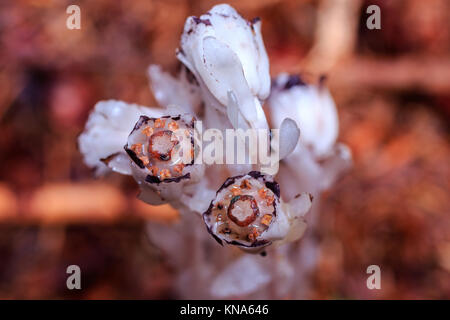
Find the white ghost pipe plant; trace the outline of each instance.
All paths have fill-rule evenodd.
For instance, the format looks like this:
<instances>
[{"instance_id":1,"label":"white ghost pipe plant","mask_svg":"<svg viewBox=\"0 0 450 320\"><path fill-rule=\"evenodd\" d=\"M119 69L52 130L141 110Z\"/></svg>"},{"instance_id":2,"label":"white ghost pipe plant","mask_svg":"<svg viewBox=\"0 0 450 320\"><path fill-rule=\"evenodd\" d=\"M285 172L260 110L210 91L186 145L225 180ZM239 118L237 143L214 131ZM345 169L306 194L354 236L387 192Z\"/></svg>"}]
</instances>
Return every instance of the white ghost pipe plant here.
<instances>
[{"instance_id":1,"label":"white ghost pipe plant","mask_svg":"<svg viewBox=\"0 0 450 320\"><path fill-rule=\"evenodd\" d=\"M329 93L322 83L315 85L306 84L298 77L280 75L271 87L268 56L263 45L260 20L246 21L229 5L218 5L199 17L189 17L185 24L177 57L185 65L175 77L153 65L149 67L148 73L156 100L164 109L143 107L112 100L98 103L87 121L85 130L79 137L80 150L87 165L97 169L98 174L112 171L133 176L141 190L139 198L149 204L167 203L180 210L181 218L174 232L157 232L153 238L168 249L179 265L180 275L190 275L199 292L216 281L211 281L219 266L233 277L235 269L225 267L233 259L231 250L221 251L205 230L204 226L218 243L236 246L246 252L256 253L267 250L275 256L281 252L291 252L306 229L306 215L311 209L313 197L332 184L339 173L350 164L351 155L347 147L337 143L338 123L336 108ZM282 160L279 172L268 174L257 167L243 166L233 172L229 166L214 164L179 163L178 148L185 145L193 150L194 118L202 120L204 129L269 129L268 122L262 107L266 99L273 127L279 129L277 138L271 135L270 152L276 152ZM264 271L268 274L255 288L276 280L276 276L266 269L279 262L274 259L265 263ZM195 253L186 261L179 257L180 249ZM221 296L240 291L239 286L230 285ZM259 264L259 256L246 259ZM220 188L217 184L221 182L221 177L228 177ZM182 128L182 135L175 133ZM288 267L292 261L285 260ZM217 284L211 289L216 292ZM230 279L226 276L217 279Z\"/></svg>"},{"instance_id":2,"label":"white ghost pipe plant","mask_svg":"<svg viewBox=\"0 0 450 320\"><path fill-rule=\"evenodd\" d=\"M155 65L149 66L148 73L155 98L164 109L144 107L113 100L99 102L94 108L78 141L85 163L99 174L111 171L133 176L140 187L140 200L153 205L168 203L181 211L181 221L173 226L148 226L154 233L151 238L169 253L180 273L179 281L188 281L198 292L209 291L220 297L252 291L279 278L270 268L282 265L277 257L284 257L285 282L291 286L292 262L298 269L297 263L287 259L306 229L306 214L311 209L313 197L332 184L336 178L351 163L351 153L345 145L337 143L338 125L337 111L331 96L321 81L316 85L307 84L299 77L283 74L276 78L271 89L268 57L263 43L260 20L245 21L230 5L220 4L199 17L189 17L185 24L176 56L184 65L175 77ZM280 131L275 135L267 135L269 153L277 153L281 164L279 171L268 174L261 166L238 165L234 172L229 165L212 164L180 163L178 151L183 145L189 153L195 149L193 119L202 120L204 129L216 129L223 132L227 129L269 129L268 122L262 106L266 98L272 126ZM237 279L236 272L241 266L250 265L265 267L255 269L260 276L260 281L244 288L232 283L222 291L222 281ZM262 264L259 256L235 258L233 251L221 251L204 229L203 223L209 232L219 243L233 245L252 253L270 250L273 257ZM179 253L180 249L194 253L185 260ZM229 177L219 189L220 177ZM210 279L218 274L216 281Z\"/></svg>"}]
</instances>

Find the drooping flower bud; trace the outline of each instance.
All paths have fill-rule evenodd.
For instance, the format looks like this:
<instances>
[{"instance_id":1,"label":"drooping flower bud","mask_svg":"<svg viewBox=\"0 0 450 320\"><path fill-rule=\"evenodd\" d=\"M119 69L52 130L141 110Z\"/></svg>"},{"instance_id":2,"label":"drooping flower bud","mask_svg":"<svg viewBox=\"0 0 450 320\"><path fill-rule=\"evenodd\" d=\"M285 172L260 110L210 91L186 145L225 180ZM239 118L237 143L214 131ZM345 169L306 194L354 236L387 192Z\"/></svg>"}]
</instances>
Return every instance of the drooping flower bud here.
<instances>
[{"instance_id":1,"label":"drooping flower bud","mask_svg":"<svg viewBox=\"0 0 450 320\"><path fill-rule=\"evenodd\" d=\"M297 123L301 133L299 141L292 153L285 157L277 177L283 185L289 186L284 189L283 195L287 199L291 199L301 190L307 190L316 195L321 191L330 187L341 173L351 166L351 152L347 146L336 142L338 134L338 117L336 107L332 98L324 83L324 78L319 79L318 84L308 84L298 75L281 74L275 79L271 96L268 98L271 122L276 127L282 127L288 117Z\"/></svg>"},{"instance_id":2,"label":"drooping flower bud","mask_svg":"<svg viewBox=\"0 0 450 320\"><path fill-rule=\"evenodd\" d=\"M185 24L181 40L181 47L177 54L178 59L186 65L199 81L204 100L211 106L226 116L230 91L236 98L240 112L249 127L256 126L263 127L267 125L261 106L261 101L267 98L270 92L270 80L268 59L261 36L261 23L258 18L250 22L245 20L229 5L222 4L213 7L210 11L199 17L189 17Z\"/></svg>"},{"instance_id":3,"label":"drooping flower bud","mask_svg":"<svg viewBox=\"0 0 450 320\"><path fill-rule=\"evenodd\" d=\"M325 156L333 150L338 134L338 117L335 104L328 90L320 80L317 85L304 82L299 76L293 75L281 74L275 79L273 89L268 101L270 110L272 123L275 127L279 127L284 119L288 117L296 121L301 133L300 143L312 149L314 155L318 158Z\"/></svg>"}]
</instances>

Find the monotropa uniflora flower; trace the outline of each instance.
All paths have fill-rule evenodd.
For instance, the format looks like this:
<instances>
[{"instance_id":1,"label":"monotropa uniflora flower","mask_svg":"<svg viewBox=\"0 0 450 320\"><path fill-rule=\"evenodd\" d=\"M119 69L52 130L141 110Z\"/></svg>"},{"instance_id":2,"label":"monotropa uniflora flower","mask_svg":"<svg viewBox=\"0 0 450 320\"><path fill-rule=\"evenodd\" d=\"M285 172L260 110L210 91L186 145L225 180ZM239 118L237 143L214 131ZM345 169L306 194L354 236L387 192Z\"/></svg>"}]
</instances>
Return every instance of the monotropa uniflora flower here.
<instances>
[{"instance_id":1,"label":"monotropa uniflora flower","mask_svg":"<svg viewBox=\"0 0 450 320\"><path fill-rule=\"evenodd\" d=\"M282 75L276 79L271 92L269 62L262 38L260 19L246 21L230 6L224 4L216 6L200 17L189 17L185 24L177 57L184 65L174 77L153 64L148 70L155 98L163 108L150 108L113 100L99 102L94 108L78 141L85 163L100 175L112 171L132 176L140 187L140 200L155 205L167 203L178 209L184 218L180 221L197 221L185 217L190 214L201 215L209 233L220 243L234 245L251 252L257 252L272 244L277 245L298 240L306 229L305 215L312 206L312 194L316 195L325 185L329 185L349 157L344 146L336 143L338 130L336 109L329 93L321 82L317 85L308 85L299 77ZM197 142L195 120L202 120L204 130L213 129L223 133L228 129L270 129L262 105L269 96L268 109L271 123L279 132L265 135L267 153L278 155L277 161L282 160L279 171L267 172L262 164L224 164L196 162L196 150L203 147L201 139ZM243 150L250 150L248 143Z\"/></svg>"},{"instance_id":2,"label":"monotropa uniflora flower","mask_svg":"<svg viewBox=\"0 0 450 320\"><path fill-rule=\"evenodd\" d=\"M283 243L293 241L301 237L306 227L304 216L310 209L313 197L306 193L300 194L290 203L285 203L280 196L280 187L271 176L265 175L253 170L247 174L228 178L218 190L207 211L203 214L203 218L211 235L221 244L225 242L252 251L257 251L273 243Z\"/></svg>"}]
</instances>

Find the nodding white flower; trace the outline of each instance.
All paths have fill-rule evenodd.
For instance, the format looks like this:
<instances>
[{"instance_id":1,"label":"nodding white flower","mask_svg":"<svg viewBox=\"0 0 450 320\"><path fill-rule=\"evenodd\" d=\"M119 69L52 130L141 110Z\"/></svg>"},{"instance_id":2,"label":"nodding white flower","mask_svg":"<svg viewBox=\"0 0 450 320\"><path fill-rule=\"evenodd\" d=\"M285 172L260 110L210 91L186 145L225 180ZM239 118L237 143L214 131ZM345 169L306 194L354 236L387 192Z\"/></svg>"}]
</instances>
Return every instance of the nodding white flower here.
<instances>
[{"instance_id":1,"label":"nodding white flower","mask_svg":"<svg viewBox=\"0 0 450 320\"><path fill-rule=\"evenodd\" d=\"M301 237L306 227L304 216L311 208L312 198L308 193L299 194L290 204L283 202L280 196L280 189L278 183L274 181L272 176L264 175L256 171L252 171L247 174L228 178L218 190L208 209L203 215L204 220L208 230L219 243L225 242L229 244L236 245L248 251L258 251L262 248L273 243L281 243L294 241Z\"/></svg>"},{"instance_id":2,"label":"nodding white flower","mask_svg":"<svg viewBox=\"0 0 450 320\"><path fill-rule=\"evenodd\" d=\"M79 136L78 141L80 151L83 155L86 165L96 169L96 173L100 175L112 170L124 174L131 174L130 164L130 160L123 147L127 140L128 136L141 115L145 115L151 117L158 117L162 115L162 109L150 108L115 100L109 100L107 101L101 101L96 104L87 121L84 132Z\"/></svg>"},{"instance_id":3,"label":"nodding white flower","mask_svg":"<svg viewBox=\"0 0 450 320\"><path fill-rule=\"evenodd\" d=\"M268 100L272 123L275 127L279 127L286 116L295 120L301 132L301 137L300 142L311 149L316 158L320 158L324 157L332 151L336 142L339 128L338 123L338 117L335 104L328 90L321 79L318 84L307 84L297 75L292 75L282 74L275 79L273 86L273 90Z\"/></svg>"},{"instance_id":4,"label":"nodding white flower","mask_svg":"<svg viewBox=\"0 0 450 320\"><path fill-rule=\"evenodd\" d=\"M225 4L215 6L207 13L199 17L189 17L186 21L181 39L181 46L177 53L178 59L189 68L199 81L204 99L209 107L215 108L224 115L227 115L227 108L230 103L230 93L235 97L234 99L239 108L239 117L242 117L247 127L268 127L261 105L261 101L267 98L270 92L269 62L264 46L261 34L261 23L259 19L255 19L251 22L244 19L230 6Z\"/></svg>"},{"instance_id":5,"label":"nodding white flower","mask_svg":"<svg viewBox=\"0 0 450 320\"><path fill-rule=\"evenodd\" d=\"M131 168L133 176L140 186L141 190L140 199L151 204L158 204L166 201L180 199L184 185L198 182L203 176L204 169L202 165L194 164L194 124L195 118L188 114L172 116L164 116L157 118L152 118L142 115L131 132L124 149L132 160Z\"/></svg>"},{"instance_id":6,"label":"nodding white flower","mask_svg":"<svg viewBox=\"0 0 450 320\"><path fill-rule=\"evenodd\" d=\"M79 137L78 141L80 150L84 157L84 161L90 168L95 168L98 174L103 174L111 170L126 175L132 175L140 187L141 191L139 198L145 202L156 205L169 201L173 201L175 206L178 199L187 198L191 195L196 196L197 192L191 192L187 195L183 195L183 188L187 185L197 183L203 177L204 167L198 164L194 164L194 117L187 114L173 116L169 115L163 115L163 111L170 114L170 108L165 110L161 109L144 107L113 100L98 102L88 119L84 132Z\"/></svg>"},{"instance_id":7,"label":"nodding white flower","mask_svg":"<svg viewBox=\"0 0 450 320\"><path fill-rule=\"evenodd\" d=\"M288 117L294 120L300 129L301 133L300 141L292 152L284 160L277 177L287 188L283 188L285 199L291 199L301 190L307 190L315 195L331 186L342 172L350 167L352 158L350 149L343 144L336 143L338 132L338 117L336 107L332 98L324 83L324 78L320 79L318 84L308 84L298 75L281 74L274 80L272 93L268 100L271 122L276 127L282 127Z\"/></svg>"}]
</instances>

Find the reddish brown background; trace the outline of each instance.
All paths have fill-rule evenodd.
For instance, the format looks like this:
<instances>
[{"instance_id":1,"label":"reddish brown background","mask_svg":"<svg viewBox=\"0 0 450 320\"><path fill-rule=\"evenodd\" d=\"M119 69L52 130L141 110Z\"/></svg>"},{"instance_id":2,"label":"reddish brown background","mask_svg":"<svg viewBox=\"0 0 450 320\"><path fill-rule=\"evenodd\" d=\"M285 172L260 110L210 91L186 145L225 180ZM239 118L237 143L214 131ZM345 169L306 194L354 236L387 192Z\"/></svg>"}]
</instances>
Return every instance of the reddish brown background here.
<instances>
[{"instance_id":1,"label":"reddish brown background","mask_svg":"<svg viewBox=\"0 0 450 320\"><path fill-rule=\"evenodd\" d=\"M146 67L155 62L174 72L178 66L174 55L186 16L207 12L215 1L83 1L19 0L0 3L0 298L177 298L171 287L173 275L162 253L147 240L144 227L147 220L170 221L178 214L167 207L158 210L135 201L136 187L131 178L114 175L96 181L82 162L76 146L76 137L81 131L89 111L98 100L113 98L146 105L155 105L146 76ZM325 71L340 114L340 140L352 147L355 163L353 169L326 193L317 234L322 250L309 297L324 299L399 298L450 298L450 159L449 136L450 104L450 2L445 0L353 1L308 1L247 0L230 2L246 18L261 16L263 23L263 35L274 75L281 71L317 74ZM67 291L65 268L71 264L79 264L83 272L82 291ZM365 284L365 268L371 264L381 265L382 273L382 291L369 291ZM374 3L381 7L382 30L368 30L365 26L367 5ZM68 4L78 4L81 9L81 30L69 30L65 27ZM335 30L343 30L348 39L344 41L334 35L330 26ZM345 19L339 10L349 15ZM321 40L326 46L316 46Z\"/></svg>"}]
</instances>

